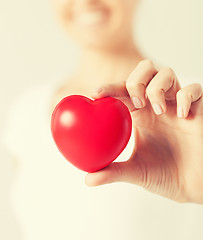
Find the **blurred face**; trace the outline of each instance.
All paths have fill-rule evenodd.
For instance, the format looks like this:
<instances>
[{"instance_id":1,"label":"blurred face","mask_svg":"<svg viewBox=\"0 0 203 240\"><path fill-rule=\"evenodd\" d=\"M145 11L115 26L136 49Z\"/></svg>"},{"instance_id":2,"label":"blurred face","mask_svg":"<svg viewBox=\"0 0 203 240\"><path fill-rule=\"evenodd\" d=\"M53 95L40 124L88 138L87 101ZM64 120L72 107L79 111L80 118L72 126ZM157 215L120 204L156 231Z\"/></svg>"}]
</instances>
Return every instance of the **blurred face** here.
<instances>
[{"instance_id":1,"label":"blurred face","mask_svg":"<svg viewBox=\"0 0 203 240\"><path fill-rule=\"evenodd\" d=\"M125 43L132 35L133 16L135 7L137 0L53 0L55 9L56 9L62 23L65 28L69 33L69 35L82 45L88 47L88 46L97 47L109 47L118 46Z\"/></svg>"}]
</instances>

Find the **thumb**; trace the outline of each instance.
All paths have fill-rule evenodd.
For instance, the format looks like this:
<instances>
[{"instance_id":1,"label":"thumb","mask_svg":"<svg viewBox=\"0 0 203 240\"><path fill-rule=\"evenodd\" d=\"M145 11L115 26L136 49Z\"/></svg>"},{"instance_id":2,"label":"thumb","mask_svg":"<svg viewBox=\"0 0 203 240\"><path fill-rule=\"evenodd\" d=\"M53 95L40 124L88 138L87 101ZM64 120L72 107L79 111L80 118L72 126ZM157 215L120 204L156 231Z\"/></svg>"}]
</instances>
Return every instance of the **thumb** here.
<instances>
[{"instance_id":1,"label":"thumb","mask_svg":"<svg viewBox=\"0 0 203 240\"><path fill-rule=\"evenodd\" d=\"M96 172L87 174L85 180L86 185L92 187L107 184L115 182L121 182L138 183L138 178L139 180L136 164L134 164L132 160L129 160L125 162L115 162L100 170Z\"/></svg>"}]
</instances>

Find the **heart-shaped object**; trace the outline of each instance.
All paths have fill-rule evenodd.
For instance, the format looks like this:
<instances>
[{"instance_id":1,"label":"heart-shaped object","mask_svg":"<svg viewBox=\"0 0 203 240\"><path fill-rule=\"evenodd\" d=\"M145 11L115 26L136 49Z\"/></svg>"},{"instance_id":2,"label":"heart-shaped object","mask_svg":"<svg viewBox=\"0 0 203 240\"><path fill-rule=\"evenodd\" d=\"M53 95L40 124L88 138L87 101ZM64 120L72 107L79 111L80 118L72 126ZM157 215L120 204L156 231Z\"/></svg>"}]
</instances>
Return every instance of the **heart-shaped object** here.
<instances>
[{"instance_id":1,"label":"heart-shaped object","mask_svg":"<svg viewBox=\"0 0 203 240\"><path fill-rule=\"evenodd\" d=\"M132 120L128 109L123 102L115 98L109 97L93 100L81 95L71 95L66 97L59 102L52 113L51 128L53 138L59 150L68 161L81 170L88 172L94 172L107 166L116 159L126 146L130 138L132 126Z\"/></svg>"}]
</instances>

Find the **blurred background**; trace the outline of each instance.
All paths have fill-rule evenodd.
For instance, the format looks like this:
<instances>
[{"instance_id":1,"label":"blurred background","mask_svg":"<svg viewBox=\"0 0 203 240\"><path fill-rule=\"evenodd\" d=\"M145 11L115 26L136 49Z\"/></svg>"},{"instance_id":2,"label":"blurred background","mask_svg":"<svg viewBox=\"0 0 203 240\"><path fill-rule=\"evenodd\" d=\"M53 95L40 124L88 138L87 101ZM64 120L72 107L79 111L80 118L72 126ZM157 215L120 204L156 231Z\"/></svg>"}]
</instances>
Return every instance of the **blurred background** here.
<instances>
[{"instance_id":1,"label":"blurred background","mask_svg":"<svg viewBox=\"0 0 203 240\"><path fill-rule=\"evenodd\" d=\"M0 110L0 134L1 134L9 107L16 97L33 84L41 82L48 82L61 81L74 70L79 55L79 51L77 47L68 37L59 24L54 14L50 0L20 0L16 1L12 0L10 1L0 1ZM182 84L186 84L186 78L192 78L196 81L203 83L203 0L140 0L140 5L136 15L134 32L138 41L138 45L146 57L170 67L174 69ZM14 173L12 164L8 158L4 149L0 145L0 239L21 239L20 231L11 208L10 199L10 191L12 184L12 180Z\"/></svg>"}]
</instances>

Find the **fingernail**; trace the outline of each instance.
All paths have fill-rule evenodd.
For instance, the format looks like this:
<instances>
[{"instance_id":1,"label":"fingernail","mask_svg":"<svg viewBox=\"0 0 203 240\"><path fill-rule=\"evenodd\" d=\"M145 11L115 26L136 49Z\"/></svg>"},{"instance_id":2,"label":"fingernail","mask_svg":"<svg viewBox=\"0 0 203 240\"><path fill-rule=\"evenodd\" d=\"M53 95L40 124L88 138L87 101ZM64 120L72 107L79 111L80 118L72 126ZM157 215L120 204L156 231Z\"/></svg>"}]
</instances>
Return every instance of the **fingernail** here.
<instances>
[{"instance_id":1,"label":"fingernail","mask_svg":"<svg viewBox=\"0 0 203 240\"><path fill-rule=\"evenodd\" d=\"M180 106L177 108L177 114L178 118L183 118L184 116L183 108Z\"/></svg>"},{"instance_id":2,"label":"fingernail","mask_svg":"<svg viewBox=\"0 0 203 240\"><path fill-rule=\"evenodd\" d=\"M136 108L142 108L143 106L143 104L141 100L137 97L133 97L132 99L133 103Z\"/></svg>"},{"instance_id":3,"label":"fingernail","mask_svg":"<svg viewBox=\"0 0 203 240\"><path fill-rule=\"evenodd\" d=\"M160 105L155 103L156 104L152 104L153 109L156 115L159 115L163 113L163 111Z\"/></svg>"}]
</instances>

